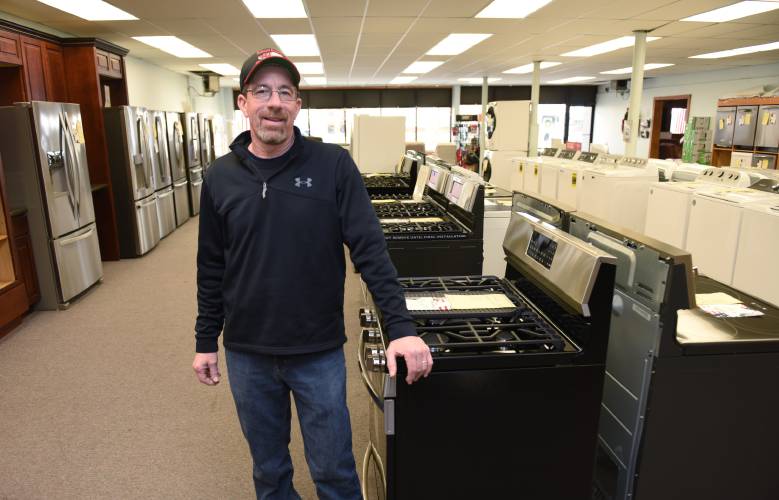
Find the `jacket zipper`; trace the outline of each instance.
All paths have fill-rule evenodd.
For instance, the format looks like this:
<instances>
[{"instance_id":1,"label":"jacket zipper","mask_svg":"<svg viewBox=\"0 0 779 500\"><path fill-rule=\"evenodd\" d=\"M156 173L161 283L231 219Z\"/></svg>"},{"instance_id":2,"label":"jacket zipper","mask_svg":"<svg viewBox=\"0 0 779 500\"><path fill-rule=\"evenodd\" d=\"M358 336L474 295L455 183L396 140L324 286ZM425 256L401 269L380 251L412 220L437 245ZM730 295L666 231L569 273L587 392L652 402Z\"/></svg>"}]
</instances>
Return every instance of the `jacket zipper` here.
<instances>
[{"instance_id":1,"label":"jacket zipper","mask_svg":"<svg viewBox=\"0 0 779 500\"><path fill-rule=\"evenodd\" d=\"M267 182L263 182L262 198L264 199L266 198L267 186Z\"/></svg>"}]
</instances>

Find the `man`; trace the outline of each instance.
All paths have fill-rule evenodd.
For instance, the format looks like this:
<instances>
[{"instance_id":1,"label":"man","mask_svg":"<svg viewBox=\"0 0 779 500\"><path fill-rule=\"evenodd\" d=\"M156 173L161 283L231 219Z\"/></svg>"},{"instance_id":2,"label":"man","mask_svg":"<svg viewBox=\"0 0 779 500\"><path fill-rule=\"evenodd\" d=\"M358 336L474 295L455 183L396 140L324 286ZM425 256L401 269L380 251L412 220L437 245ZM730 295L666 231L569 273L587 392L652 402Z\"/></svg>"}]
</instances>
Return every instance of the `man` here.
<instances>
[{"instance_id":1,"label":"man","mask_svg":"<svg viewBox=\"0 0 779 500\"><path fill-rule=\"evenodd\" d=\"M476 155L471 153L467 153L463 161L463 167L474 172L478 172L479 162L479 157Z\"/></svg>"},{"instance_id":2,"label":"man","mask_svg":"<svg viewBox=\"0 0 779 500\"><path fill-rule=\"evenodd\" d=\"M277 50L264 49L249 57L241 69L238 105L250 123L250 130L239 135L232 144L230 153L216 160L206 175L202 190L198 250L198 316L196 326L196 355L192 365L200 382L212 386L220 382L216 343L222 327L231 387L243 433L249 444L254 464L253 475L257 499L299 498L292 485L292 466L288 448L290 437L290 391L295 399L304 440L306 459L320 498L344 499L361 498L355 466L345 391L343 288L345 276L344 243L349 247L351 258L381 310L390 341L387 351L389 376L396 376L396 357L403 357L407 368L406 382L410 384L431 372L432 358L427 347L416 335L382 233L356 165L342 147L306 140L293 124L302 104L298 87L301 76L293 63Z\"/></svg>"}]
</instances>

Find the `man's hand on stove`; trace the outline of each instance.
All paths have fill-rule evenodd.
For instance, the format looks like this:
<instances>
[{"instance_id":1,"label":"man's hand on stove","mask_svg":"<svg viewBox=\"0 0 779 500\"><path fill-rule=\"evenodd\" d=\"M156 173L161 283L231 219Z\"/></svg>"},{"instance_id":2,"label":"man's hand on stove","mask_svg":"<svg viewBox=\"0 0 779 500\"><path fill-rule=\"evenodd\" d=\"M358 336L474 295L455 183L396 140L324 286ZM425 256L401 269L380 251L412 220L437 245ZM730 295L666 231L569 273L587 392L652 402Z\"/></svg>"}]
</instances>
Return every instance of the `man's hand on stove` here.
<instances>
[{"instance_id":1,"label":"man's hand on stove","mask_svg":"<svg viewBox=\"0 0 779 500\"><path fill-rule=\"evenodd\" d=\"M397 363L396 358L400 357L404 358L408 372L406 381L409 385L415 382L422 376L427 377L432 370L433 360L428 347L422 339L416 336L406 336L391 341L387 349L386 354L387 364L390 377L394 377L397 372Z\"/></svg>"}]
</instances>

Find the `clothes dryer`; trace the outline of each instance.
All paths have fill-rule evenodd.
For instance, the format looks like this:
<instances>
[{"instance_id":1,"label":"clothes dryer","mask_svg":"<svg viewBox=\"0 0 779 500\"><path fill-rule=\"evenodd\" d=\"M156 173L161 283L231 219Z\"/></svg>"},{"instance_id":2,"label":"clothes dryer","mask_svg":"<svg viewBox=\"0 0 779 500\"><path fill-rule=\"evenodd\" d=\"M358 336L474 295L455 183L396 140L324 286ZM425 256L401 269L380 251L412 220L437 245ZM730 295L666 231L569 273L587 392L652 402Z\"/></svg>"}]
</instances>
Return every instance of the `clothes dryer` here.
<instances>
[{"instance_id":1,"label":"clothes dryer","mask_svg":"<svg viewBox=\"0 0 779 500\"><path fill-rule=\"evenodd\" d=\"M489 103L485 118L486 122L486 148L493 151L527 151L528 147L530 109L530 101L500 101Z\"/></svg>"},{"instance_id":2,"label":"clothes dryer","mask_svg":"<svg viewBox=\"0 0 779 500\"><path fill-rule=\"evenodd\" d=\"M649 185L659 180L658 166L647 159L625 157L613 166L606 163L597 164L592 168L584 171L582 189L578 207L580 211L596 216L618 227L625 228L639 233L644 230L649 192Z\"/></svg>"},{"instance_id":3,"label":"clothes dryer","mask_svg":"<svg viewBox=\"0 0 779 500\"><path fill-rule=\"evenodd\" d=\"M739 245L739 236L744 206L759 201L776 199L777 194L756 189L744 188L724 189L695 193L691 198L690 216L687 234L687 249L692 254L693 262L698 268L700 272L722 283L732 285L736 256Z\"/></svg>"},{"instance_id":4,"label":"clothes dryer","mask_svg":"<svg viewBox=\"0 0 779 500\"><path fill-rule=\"evenodd\" d=\"M750 185L749 177L733 169L709 167L702 171L694 181L668 182L656 182L651 184L648 199L644 234L675 247L685 249L692 196L699 192L720 190L724 187L737 188L746 188Z\"/></svg>"},{"instance_id":5,"label":"clothes dryer","mask_svg":"<svg viewBox=\"0 0 779 500\"><path fill-rule=\"evenodd\" d=\"M779 307L779 267L765 264L774 261L776 248L779 243L779 182L772 180L765 180L752 187L765 191L777 193L774 197L748 204L744 206L738 240L738 247L734 272L733 287Z\"/></svg>"},{"instance_id":6,"label":"clothes dryer","mask_svg":"<svg viewBox=\"0 0 779 500\"><path fill-rule=\"evenodd\" d=\"M527 152L519 150L486 150L482 166L482 171L485 178L489 177L489 182L493 185L500 188L508 190L512 189L513 164L511 159L527 156ZM489 176L486 172L490 172Z\"/></svg>"},{"instance_id":7,"label":"clothes dryer","mask_svg":"<svg viewBox=\"0 0 779 500\"><path fill-rule=\"evenodd\" d=\"M582 153L578 156L577 161L561 163L558 167L556 174L557 180L557 192L554 199L573 207L578 207L579 199L579 195L581 191L579 184L582 172L586 169L593 167L599 156L599 153Z\"/></svg>"}]
</instances>

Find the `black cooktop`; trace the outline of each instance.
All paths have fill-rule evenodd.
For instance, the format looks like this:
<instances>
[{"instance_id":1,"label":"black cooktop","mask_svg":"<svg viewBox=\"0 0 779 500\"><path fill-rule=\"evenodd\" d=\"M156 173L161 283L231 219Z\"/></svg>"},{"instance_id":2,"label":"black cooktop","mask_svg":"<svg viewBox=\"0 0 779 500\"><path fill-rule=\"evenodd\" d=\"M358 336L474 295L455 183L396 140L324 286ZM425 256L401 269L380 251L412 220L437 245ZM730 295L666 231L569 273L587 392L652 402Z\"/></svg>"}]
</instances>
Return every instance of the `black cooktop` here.
<instances>
[{"instance_id":1,"label":"black cooktop","mask_svg":"<svg viewBox=\"0 0 779 500\"><path fill-rule=\"evenodd\" d=\"M408 188L409 186L407 177L394 176L391 175L387 176L367 176L363 177L366 188Z\"/></svg>"},{"instance_id":2,"label":"black cooktop","mask_svg":"<svg viewBox=\"0 0 779 500\"><path fill-rule=\"evenodd\" d=\"M475 296L489 294L502 294L513 303L515 307L437 311L430 310L422 311L414 310L410 311L415 323L418 335L426 342L434 356L451 356L488 353L505 354L548 353L565 351L568 344L554 326L537 312L516 289L507 282L494 276L456 276L452 277L405 278L398 279L407 298L428 296L435 297L450 294L461 296Z\"/></svg>"},{"instance_id":3,"label":"black cooktop","mask_svg":"<svg viewBox=\"0 0 779 500\"><path fill-rule=\"evenodd\" d=\"M469 233L462 227L455 223L447 221L437 222L414 222L412 218L406 221L400 222L381 222L381 226L386 240L431 240L454 239L466 239Z\"/></svg>"},{"instance_id":4,"label":"black cooktop","mask_svg":"<svg viewBox=\"0 0 779 500\"><path fill-rule=\"evenodd\" d=\"M370 199L373 200L409 200L413 197L411 193L369 193Z\"/></svg>"},{"instance_id":5,"label":"black cooktop","mask_svg":"<svg viewBox=\"0 0 779 500\"><path fill-rule=\"evenodd\" d=\"M382 219L387 218L404 218L427 217L443 217L445 212L431 203L427 202L420 202L418 203L390 203L374 204L374 209L378 218Z\"/></svg>"}]
</instances>

